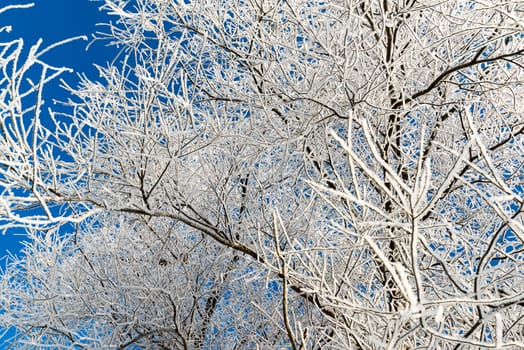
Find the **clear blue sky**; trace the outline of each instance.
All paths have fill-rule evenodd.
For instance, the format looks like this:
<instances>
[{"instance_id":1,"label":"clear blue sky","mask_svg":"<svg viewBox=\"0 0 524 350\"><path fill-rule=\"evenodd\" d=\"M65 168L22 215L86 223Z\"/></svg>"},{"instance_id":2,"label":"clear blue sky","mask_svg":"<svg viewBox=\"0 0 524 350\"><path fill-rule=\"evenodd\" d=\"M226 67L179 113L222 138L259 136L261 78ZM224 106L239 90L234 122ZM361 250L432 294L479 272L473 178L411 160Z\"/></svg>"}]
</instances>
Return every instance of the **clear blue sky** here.
<instances>
[{"instance_id":1,"label":"clear blue sky","mask_svg":"<svg viewBox=\"0 0 524 350\"><path fill-rule=\"evenodd\" d=\"M73 84L77 81L76 74L85 72L89 77L96 78L97 74L93 67L94 63L102 65L113 58L116 49L104 47L105 43L95 42L86 52L86 46L92 38L92 34L97 31L105 31L104 27L95 25L100 22L107 22L110 18L98 10L102 3L101 1L85 0L0 0L2 5L35 3L33 7L28 9L14 9L0 14L0 27L11 24L12 28L11 33L0 33L0 42L23 37L26 49L36 43L38 39L42 38L44 47L61 40L80 35L88 35L89 41L77 41L57 48L43 56L44 60L50 64L69 67L74 69L75 73L62 75L63 79ZM11 235L0 235L0 257L5 256L7 251L14 253L18 252L21 247L19 240L24 238ZM44 98L50 102L53 98L64 99L68 97L59 87L57 81L46 88Z\"/></svg>"}]
</instances>

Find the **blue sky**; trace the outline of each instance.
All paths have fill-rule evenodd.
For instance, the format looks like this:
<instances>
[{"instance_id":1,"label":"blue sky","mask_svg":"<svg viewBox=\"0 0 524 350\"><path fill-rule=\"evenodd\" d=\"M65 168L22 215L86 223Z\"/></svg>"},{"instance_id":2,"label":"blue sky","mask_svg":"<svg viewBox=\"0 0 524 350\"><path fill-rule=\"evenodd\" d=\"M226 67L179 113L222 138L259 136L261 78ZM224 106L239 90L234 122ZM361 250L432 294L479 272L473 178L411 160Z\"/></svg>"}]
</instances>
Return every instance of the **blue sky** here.
<instances>
[{"instance_id":1,"label":"blue sky","mask_svg":"<svg viewBox=\"0 0 524 350\"><path fill-rule=\"evenodd\" d=\"M105 31L104 27L95 25L101 22L106 22L110 19L98 8L104 3L98 0L0 0L1 5L34 3L33 8L9 10L0 15L0 27L11 25L13 30L9 33L0 33L0 42L20 38L24 39L25 48L29 48L41 38L43 39L42 48L59 41L72 37L82 35L88 36L88 41L76 41L54 49L43 56L44 60L50 64L58 66L66 66L74 69L76 73L66 74L60 77L74 86L77 73L85 73L92 78L96 78L97 74L92 64L103 65L114 57L115 49L106 47L104 43L100 41L93 43L86 52L87 45L96 31ZM0 235L0 257L6 256L7 251L14 253L19 251L21 247L20 241L24 237L9 235ZM67 94L60 88L58 80L48 86L44 93L44 99L50 102L53 99L67 99Z\"/></svg>"}]
</instances>

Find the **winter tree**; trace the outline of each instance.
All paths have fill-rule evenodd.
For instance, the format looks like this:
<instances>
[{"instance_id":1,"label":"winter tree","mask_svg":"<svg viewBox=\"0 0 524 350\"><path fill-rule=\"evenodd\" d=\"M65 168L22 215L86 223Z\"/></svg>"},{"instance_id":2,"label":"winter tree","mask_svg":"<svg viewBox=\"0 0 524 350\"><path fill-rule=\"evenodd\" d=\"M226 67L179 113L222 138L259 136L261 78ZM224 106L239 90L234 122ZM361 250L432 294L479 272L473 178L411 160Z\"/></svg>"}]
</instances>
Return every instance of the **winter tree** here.
<instances>
[{"instance_id":1,"label":"winter tree","mask_svg":"<svg viewBox=\"0 0 524 350\"><path fill-rule=\"evenodd\" d=\"M30 239L23 256L10 262L1 276L0 327L14 335L7 340L14 348L223 349L463 349L524 347L524 103L524 2L507 0L381 1L370 0L105 0L102 9L115 17L92 44L112 44L120 50L112 63L98 67L100 77L83 77L77 87L62 83L72 96L44 119L40 102L43 86L62 71L40 61L38 45L24 59L15 41L1 44L0 226L5 233L15 227L24 229ZM42 70L40 81L21 85L30 64Z\"/></svg>"}]
</instances>

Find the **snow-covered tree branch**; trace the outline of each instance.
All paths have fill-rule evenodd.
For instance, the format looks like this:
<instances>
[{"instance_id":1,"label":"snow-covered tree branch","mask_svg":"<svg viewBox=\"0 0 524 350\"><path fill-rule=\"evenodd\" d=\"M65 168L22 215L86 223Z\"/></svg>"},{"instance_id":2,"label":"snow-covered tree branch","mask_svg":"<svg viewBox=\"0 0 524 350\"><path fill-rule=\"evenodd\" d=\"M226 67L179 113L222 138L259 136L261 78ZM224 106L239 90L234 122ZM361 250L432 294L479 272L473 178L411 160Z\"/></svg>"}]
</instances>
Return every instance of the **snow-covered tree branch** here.
<instances>
[{"instance_id":1,"label":"snow-covered tree branch","mask_svg":"<svg viewBox=\"0 0 524 350\"><path fill-rule=\"evenodd\" d=\"M45 347L183 349L209 348L240 349L405 349L424 347L433 349L524 348L523 208L524 204L524 88L524 4L520 1L440 1L192 0L105 0L102 8L115 18L96 39L121 49L112 64L98 66L100 78L83 76L78 86L64 85L71 94L66 114L50 110L51 123L40 122L42 88L63 70L40 62L37 45L24 60L16 42L2 44L1 152L0 156L1 228L6 231L15 226L24 228L31 239L23 256L9 265L2 276L0 326L17 328L12 343L21 348ZM43 70L39 82L21 83L30 64Z\"/></svg>"}]
</instances>

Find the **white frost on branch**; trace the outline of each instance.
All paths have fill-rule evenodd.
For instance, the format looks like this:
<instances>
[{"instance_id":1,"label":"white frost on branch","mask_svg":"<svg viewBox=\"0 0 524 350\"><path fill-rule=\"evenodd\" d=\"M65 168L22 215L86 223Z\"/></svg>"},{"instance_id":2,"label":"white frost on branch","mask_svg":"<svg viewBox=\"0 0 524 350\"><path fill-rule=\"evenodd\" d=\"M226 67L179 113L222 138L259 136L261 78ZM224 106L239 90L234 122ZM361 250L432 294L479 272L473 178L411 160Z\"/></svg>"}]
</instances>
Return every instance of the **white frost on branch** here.
<instances>
[{"instance_id":1,"label":"white frost on branch","mask_svg":"<svg viewBox=\"0 0 524 350\"><path fill-rule=\"evenodd\" d=\"M23 257L12 259L0 277L1 324L14 327L14 348L52 347L200 349L212 344L221 348L361 349L390 348L515 348L522 345L523 261L522 168L524 94L522 2L447 0L420 5L417 1L340 0L324 1L139 0L129 1L105 0L101 8L113 17L91 45L103 40L121 49L112 62L97 66L98 77L81 76L77 86L62 82L71 95L63 105L50 107L49 118L42 108L47 84L68 69L46 64L43 54L57 45L42 49L41 41L24 51L22 38L0 44L0 229L4 232L24 232L28 238Z\"/></svg>"}]
</instances>

